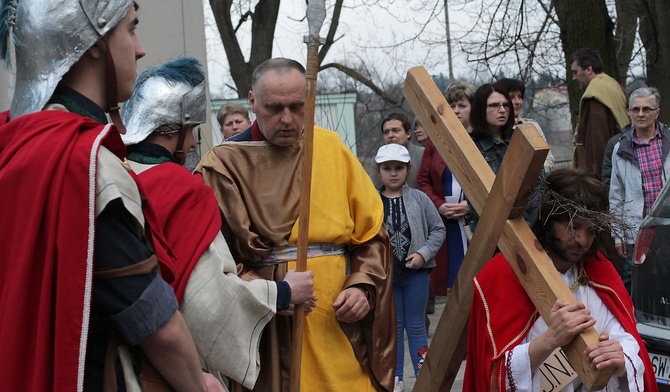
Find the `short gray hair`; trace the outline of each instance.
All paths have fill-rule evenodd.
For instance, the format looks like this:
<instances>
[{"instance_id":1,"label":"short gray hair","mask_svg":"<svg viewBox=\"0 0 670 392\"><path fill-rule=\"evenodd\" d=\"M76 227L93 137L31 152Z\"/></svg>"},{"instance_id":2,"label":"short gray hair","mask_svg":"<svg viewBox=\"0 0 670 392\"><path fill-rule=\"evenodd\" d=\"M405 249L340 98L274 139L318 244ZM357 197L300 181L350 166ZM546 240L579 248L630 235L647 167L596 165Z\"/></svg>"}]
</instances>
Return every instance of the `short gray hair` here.
<instances>
[{"instance_id":1,"label":"short gray hair","mask_svg":"<svg viewBox=\"0 0 670 392\"><path fill-rule=\"evenodd\" d=\"M652 87L642 87L635 90L630 94L629 99L629 107L631 107L634 99L639 98L653 98L656 107L654 109L659 107L661 98L660 94L656 88Z\"/></svg>"}]
</instances>

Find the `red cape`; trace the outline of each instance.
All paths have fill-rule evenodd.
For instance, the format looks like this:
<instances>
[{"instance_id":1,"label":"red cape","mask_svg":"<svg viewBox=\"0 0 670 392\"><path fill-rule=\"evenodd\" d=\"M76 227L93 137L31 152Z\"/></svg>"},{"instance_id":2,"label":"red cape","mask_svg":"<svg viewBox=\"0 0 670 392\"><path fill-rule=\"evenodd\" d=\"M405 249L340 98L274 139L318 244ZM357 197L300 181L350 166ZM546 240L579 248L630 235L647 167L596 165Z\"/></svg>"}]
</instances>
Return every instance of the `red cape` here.
<instances>
[{"instance_id":1,"label":"red cape","mask_svg":"<svg viewBox=\"0 0 670 392\"><path fill-rule=\"evenodd\" d=\"M3 391L73 391L82 389L92 282L97 154L101 143L121 157L126 152L117 130L73 113L56 111L48 111L22 116L8 123L8 112L0 113L0 202L2 207L0 257L0 376Z\"/></svg>"},{"instance_id":2,"label":"red cape","mask_svg":"<svg viewBox=\"0 0 670 392\"><path fill-rule=\"evenodd\" d=\"M468 336L468 351L463 391L475 391L488 392L494 390L505 391L505 367L502 359L505 352L510 350L522 342L539 315L508 263L502 254L497 254L478 274L476 279L486 298L486 308L476 285L471 309ZM585 271L590 279L589 286L596 290L599 297L627 332L634 336L640 347L639 355L645 365L644 384L644 391L650 392L657 391L656 380L648 352L637 331L632 302L617 272L609 261L599 253L594 257L585 263ZM491 324L491 330L487 331L487 322Z\"/></svg>"},{"instance_id":3,"label":"red cape","mask_svg":"<svg viewBox=\"0 0 670 392\"><path fill-rule=\"evenodd\" d=\"M178 301L181 303L189 276L200 258L210 245L221 228L221 219L217 201L212 189L203 183L200 175L194 175L182 166L172 163L163 163L146 170L135 177L141 194L147 198L147 204L144 209L145 217L151 229L153 240L163 279L173 287Z\"/></svg>"}]
</instances>

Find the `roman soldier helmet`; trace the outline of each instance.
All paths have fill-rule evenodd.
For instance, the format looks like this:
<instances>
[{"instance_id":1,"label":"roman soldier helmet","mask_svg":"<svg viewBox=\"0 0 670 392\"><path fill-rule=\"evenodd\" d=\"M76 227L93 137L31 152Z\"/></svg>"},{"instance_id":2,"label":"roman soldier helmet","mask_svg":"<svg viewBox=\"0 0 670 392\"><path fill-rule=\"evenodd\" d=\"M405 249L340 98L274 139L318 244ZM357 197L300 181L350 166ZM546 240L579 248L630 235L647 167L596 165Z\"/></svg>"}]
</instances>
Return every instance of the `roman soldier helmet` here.
<instances>
[{"instance_id":1,"label":"roman soldier helmet","mask_svg":"<svg viewBox=\"0 0 670 392\"><path fill-rule=\"evenodd\" d=\"M126 128L126 134L121 136L126 145L136 144L144 140L152 133L166 134L178 132L191 126L202 124L206 121L206 109L205 78L202 66L198 60L190 57L184 57L164 64L159 67L149 69L142 73L136 82L134 93L124 106L122 113L122 118ZM177 149L182 149L181 142Z\"/></svg>"},{"instance_id":2,"label":"roman soldier helmet","mask_svg":"<svg viewBox=\"0 0 670 392\"><path fill-rule=\"evenodd\" d=\"M9 63L9 35L13 38L15 49L15 59L17 68L15 90L10 110L13 118L42 110L52 95L57 85L65 74L81 57L88 49L118 24L133 4L133 0L3 0L0 10L0 57Z\"/></svg>"}]
</instances>

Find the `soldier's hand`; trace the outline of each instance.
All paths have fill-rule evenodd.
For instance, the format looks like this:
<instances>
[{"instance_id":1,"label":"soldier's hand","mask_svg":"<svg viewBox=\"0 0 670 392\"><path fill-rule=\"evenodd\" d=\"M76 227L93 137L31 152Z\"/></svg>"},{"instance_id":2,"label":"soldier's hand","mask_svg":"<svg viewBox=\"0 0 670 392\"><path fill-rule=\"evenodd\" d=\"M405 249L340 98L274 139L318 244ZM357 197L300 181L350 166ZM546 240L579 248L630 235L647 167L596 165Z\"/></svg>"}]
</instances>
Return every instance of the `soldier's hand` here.
<instances>
[{"instance_id":1,"label":"soldier's hand","mask_svg":"<svg viewBox=\"0 0 670 392\"><path fill-rule=\"evenodd\" d=\"M314 274L313 271L297 272L293 268L286 273L284 279L289 285L291 289L291 304L300 304L308 300L315 301L318 299L314 296L313 283Z\"/></svg>"},{"instance_id":2,"label":"soldier's hand","mask_svg":"<svg viewBox=\"0 0 670 392\"><path fill-rule=\"evenodd\" d=\"M350 287L340 292L332 306L336 311L336 318L340 321L350 323L358 321L367 315L370 309L370 306L363 290L356 287Z\"/></svg>"},{"instance_id":3,"label":"soldier's hand","mask_svg":"<svg viewBox=\"0 0 670 392\"><path fill-rule=\"evenodd\" d=\"M205 383L206 391L209 392L227 392L227 390L216 377L211 374L204 372L203 371L203 376Z\"/></svg>"}]
</instances>

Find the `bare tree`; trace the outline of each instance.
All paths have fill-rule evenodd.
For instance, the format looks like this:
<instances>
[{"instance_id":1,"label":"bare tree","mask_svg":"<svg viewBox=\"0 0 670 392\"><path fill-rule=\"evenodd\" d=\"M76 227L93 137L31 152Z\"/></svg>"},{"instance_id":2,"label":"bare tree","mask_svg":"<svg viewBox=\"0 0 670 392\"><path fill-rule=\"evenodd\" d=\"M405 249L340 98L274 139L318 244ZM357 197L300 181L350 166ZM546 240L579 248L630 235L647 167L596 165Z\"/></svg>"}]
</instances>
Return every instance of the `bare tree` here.
<instances>
[{"instance_id":1,"label":"bare tree","mask_svg":"<svg viewBox=\"0 0 670 392\"><path fill-rule=\"evenodd\" d=\"M245 2L237 5L240 18L234 24L232 18L234 0L209 0L213 12L219 34L220 34L230 67L230 73L240 97L244 96L251 88L251 75L256 66L272 56L272 46L280 2L279 0L259 0L253 9L250 2ZM249 61L245 61L245 57L236 34L239 29L247 20L251 20L251 45Z\"/></svg>"},{"instance_id":2,"label":"bare tree","mask_svg":"<svg viewBox=\"0 0 670 392\"><path fill-rule=\"evenodd\" d=\"M667 1L644 0L640 0L640 23L640 33L646 53L647 84L656 87L663 98L661 102L660 120L666 123L670 122L670 78L668 78L668 70L670 70L670 27L667 22L670 18L670 5Z\"/></svg>"},{"instance_id":3,"label":"bare tree","mask_svg":"<svg viewBox=\"0 0 670 392\"><path fill-rule=\"evenodd\" d=\"M372 124L390 110L407 110L402 95L396 92L410 66L420 64L429 69L448 63L447 42L450 38L456 53L463 53L468 66L464 79L477 84L505 76L519 78L531 86L547 81L564 80L568 86L572 113L576 113L581 91L571 80L567 58L577 48L590 46L601 52L607 73L624 83L626 79L646 77L640 70L644 68L648 76L648 84L658 87L664 97L670 97L670 81L666 76L670 54L670 27L662 21L668 20L668 2L652 0L454 0L439 2L432 0L410 0L399 6L397 1L381 0L366 0L356 1L330 0L328 10L327 32L323 32L325 44L320 51L320 91L356 91L360 102L357 111L359 137L377 137ZM226 53L232 79L239 96L244 96L250 88L252 69L271 56L280 0L209 0ZM348 31L339 31L344 11L369 15L370 25L379 28L379 33L364 37L350 48L337 44ZM468 13L469 20L451 20L449 38L444 25L447 5L453 11ZM247 54L242 50L238 37L242 28L250 30L251 46ZM663 104L662 116L670 115L667 98ZM303 22L304 15L291 15L296 22ZM378 19L391 20L391 24L376 24ZM464 56L457 54L453 58L462 64ZM636 36L638 20L640 34ZM412 34L400 34L411 29ZM386 57L380 60L379 51ZM370 131L372 136L363 136Z\"/></svg>"},{"instance_id":4,"label":"bare tree","mask_svg":"<svg viewBox=\"0 0 670 392\"><path fill-rule=\"evenodd\" d=\"M562 73L563 67L555 49L559 36L555 13L550 1L503 0L480 0L475 2L469 2L465 10L470 15L469 28L455 40L461 44L461 49L467 56L468 62L473 65L477 72L475 82L488 82L500 76L516 77L527 83L542 73Z\"/></svg>"},{"instance_id":5,"label":"bare tree","mask_svg":"<svg viewBox=\"0 0 670 392\"><path fill-rule=\"evenodd\" d=\"M616 42L615 52L618 64L620 81L625 83L629 69L630 61L633 56L633 53L636 35L638 14L637 0L618 0L615 2L616 16L616 24L614 41Z\"/></svg>"},{"instance_id":6,"label":"bare tree","mask_svg":"<svg viewBox=\"0 0 670 392\"><path fill-rule=\"evenodd\" d=\"M476 81L487 82L503 75L516 77L531 85L539 76L548 74L559 76L566 81L569 90L571 113L575 114L582 93L576 83L571 82L568 58L578 48L591 47L599 51L605 64L605 72L624 84L629 80L643 78L649 84L659 88L662 96L670 96L670 81L667 77L667 70L670 65L670 28L665 22L670 14L668 2L649 0L476 0L463 3L471 18L468 29L456 39L476 73ZM670 118L670 109L667 100L662 102L661 118ZM636 35L639 20L639 36Z\"/></svg>"},{"instance_id":7,"label":"bare tree","mask_svg":"<svg viewBox=\"0 0 670 392\"><path fill-rule=\"evenodd\" d=\"M561 41L566 67L566 81L571 79L569 56L578 49L585 47L589 47L599 52L603 62L605 72L616 80L620 80L619 71L614 42L614 23L609 14L604 0L600 1L565 0L552 0L555 6L561 33ZM583 92L577 83L568 83L568 90L570 98L570 104L573 122L579 109L578 105Z\"/></svg>"},{"instance_id":8,"label":"bare tree","mask_svg":"<svg viewBox=\"0 0 670 392\"><path fill-rule=\"evenodd\" d=\"M319 52L319 92L356 92L359 100L356 110L357 138L357 150L361 159L367 159L375 153L378 146L382 143L379 125L385 114L392 110L400 110L412 115L405 106L401 90L404 74L412 60L423 64L429 56L423 53L421 58L415 59L407 55L413 53L412 45L421 34L423 40L443 41L443 37L428 36L425 25L441 15L442 9L427 1L415 0L414 10L423 15L427 9L427 18L419 19L404 8L392 7L393 3L385 0L375 0L371 3L366 1L356 4L342 0L333 0L328 7L327 31L320 34L326 39ZM280 0L209 0L226 55L235 90L239 97L244 97L251 86L251 73L256 66L272 56L272 46L277 25ZM338 32L343 11L353 11L370 12L377 5L398 27L410 24L417 26L415 35L403 38L397 43L381 44L377 37L367 37L353 47L347 48L344 54L333 55L331 50L345 33ZM368 48L385 51L388 58L384 62L390 66L379 67L380 59L372 57ZM248 53L243 51L240 37L250 28L251 32L251 46ZM304 15L291 15L298 22L304 22ZM433 56L434 63L442 62L443 58ZM371 17L378 16L378 12L372 12Z\"/></svg>"},{"instance_id":9,"label":"bare tree","mask_svg":"<svg viewBox=\"0 0 670 392\"><path fill-rule=\"evenodd\" d=\"M256 66L272 56L273 43L277 22L280 0L209 0L214 16L218 32L221 38L236 91L240 97L245 96L250 87L251 73ZM352 48L345 58L341 57L324 64L327 55L342 36L338 31L343 10L347 8L370 9L376 5L386 10L387 15L398 19L407 10L396 8L397 16L390 10L384 0L376 0L369 5L367 1L357 5L345 5L345 0L334 0L328 8L329 20L324 42L319 51L319 60L320 70L335 69L364 86L379 96L391 106L401 105L401 101L386 92L383 87L386 77L379 74L374 59L365 58L366 47L364 43ZM239 38L241 27L251 24L251 46L247 54L242 50ZM407 25L408 22L420 27L415 35L403 39L405 44L414 42L421 33L421 28L427 21L419 20L397 19L398 25ZM428 3L417 7L421 9L433 9L428 21L437 19L437 12L442 9ZM396 83L403 78L405 69L401 67L392 80ZM382 48L378 42L372 41L375 37L367 37L371 40L368 47ZM404 43L400 42L388 45L389 53ZM298 21L303 22L304 14ZM437 58L435 62L442 61Z\"/></svg>"},{"instance_id":10,"label":"bare tree","mask_svg":"<svg viewBox=\"0 0 670 392\"><path fill-rule=\"evenodd\" d=\"M251 88L251 76L254 69L262 62L272 57L273 43L279 10L280 0L260 0L254 5L249 1L236 2L232 0L209 0L230 67L230 73L236 88L239 97L243 97ZM324 42L319 51L319 65L321 65L332 46L337 40L336 36L344 0L336 0L334 4L329 11L331 15L329 27ZM385 99L390 100L392 104L398 104L396 100L387 94L368 77L352 67L338 63L331 63L320 67L320 70L334 68L363 84ZM251 47L249 51L249 60L246 62L237 34L242 25L251 22ZM233 15L240 15L237 20L233 22Z\"/></svg>"}]
</instances>

